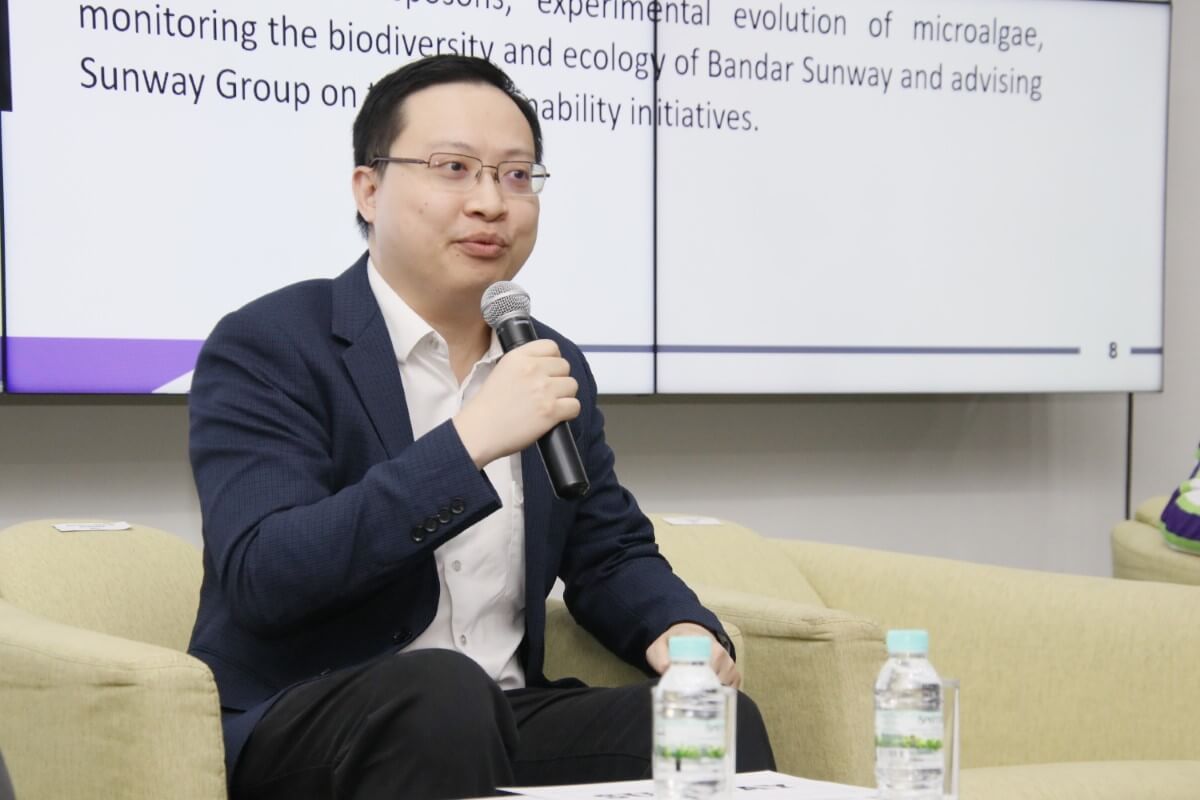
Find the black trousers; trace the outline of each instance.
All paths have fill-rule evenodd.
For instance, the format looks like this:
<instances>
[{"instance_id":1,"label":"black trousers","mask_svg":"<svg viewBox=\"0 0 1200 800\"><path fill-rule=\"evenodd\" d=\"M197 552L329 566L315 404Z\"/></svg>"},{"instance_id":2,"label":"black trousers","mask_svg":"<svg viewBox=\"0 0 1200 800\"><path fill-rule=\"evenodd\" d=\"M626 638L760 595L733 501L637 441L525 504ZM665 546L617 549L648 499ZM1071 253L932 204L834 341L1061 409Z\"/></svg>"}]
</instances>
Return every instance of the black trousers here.
<instances>
[{"instance_id":1,"label":"black trousers","mask_svg":"<svg viewBox=\"0 0 1200 800\"><path fill-rule=\"evenodd\" d=\"M504 692L473 660L452 650L424 650L381 658L295 687L283 695L258 724L242 752L230 784L233 800L412 798L416 800L474 797L493 794L497 786L584 783L650 777L652 682L619 688L528 688ZM774 769L773 756L758 709L745 695L739 697L737 754L739 771Z\"/></svg>"}]
</instances>

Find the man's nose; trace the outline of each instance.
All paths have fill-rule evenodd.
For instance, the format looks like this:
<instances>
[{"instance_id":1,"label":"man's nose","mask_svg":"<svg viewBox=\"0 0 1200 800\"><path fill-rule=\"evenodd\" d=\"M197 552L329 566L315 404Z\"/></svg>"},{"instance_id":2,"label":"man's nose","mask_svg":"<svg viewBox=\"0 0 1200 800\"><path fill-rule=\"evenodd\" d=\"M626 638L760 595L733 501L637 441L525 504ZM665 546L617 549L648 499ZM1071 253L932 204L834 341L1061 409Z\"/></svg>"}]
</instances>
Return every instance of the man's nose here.
<instances>
[{"instance_id":1,"label":"man's nose","mask_svg":"<svg viewBox=\"0 0 1200 800\"><path fill-rule=\"evenodd\" d=\"M468 195L467 210L473 213L479 213L489 217L499 216L507 209L506 199L500 187L498 175L498 167L489 165L482 165L476 176L475 185L470 188ZM490 175L485 170L491 170Z\"/></svg>"}]
</instances>

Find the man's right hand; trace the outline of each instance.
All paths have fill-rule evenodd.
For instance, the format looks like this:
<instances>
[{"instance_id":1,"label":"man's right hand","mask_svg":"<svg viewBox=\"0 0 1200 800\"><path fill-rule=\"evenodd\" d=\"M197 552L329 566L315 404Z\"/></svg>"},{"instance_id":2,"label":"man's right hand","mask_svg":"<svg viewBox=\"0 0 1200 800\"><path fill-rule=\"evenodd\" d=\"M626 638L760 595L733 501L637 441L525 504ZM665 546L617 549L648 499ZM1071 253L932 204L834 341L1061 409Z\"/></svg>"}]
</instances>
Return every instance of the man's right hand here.
<instances>
[{"instance_id":1,"label":"man's right hand","mask_svg":"<svg viewBox=\"0 0 1200 800\"><path fill-rule=\"evenodd\" d=\"M523 450L560 422L573 419L579 415L581 406L577 398L578 382L570 376L569 362L562 358L554 340L540 339L521 346L505 354L499 361L479 391L452 420L461 440L476 466L481 469L495 459Z\"/></svg>"}]
</instances>

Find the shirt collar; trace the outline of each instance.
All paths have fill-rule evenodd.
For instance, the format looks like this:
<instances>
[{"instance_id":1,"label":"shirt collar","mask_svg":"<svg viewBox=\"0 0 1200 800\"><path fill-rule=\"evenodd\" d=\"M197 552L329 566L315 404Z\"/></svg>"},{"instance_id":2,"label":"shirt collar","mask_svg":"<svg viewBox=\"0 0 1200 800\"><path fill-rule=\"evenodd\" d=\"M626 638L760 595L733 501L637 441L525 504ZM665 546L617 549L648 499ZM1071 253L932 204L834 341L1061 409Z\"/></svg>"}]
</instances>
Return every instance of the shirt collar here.
<instances>
[{"instance_id":1,"label":"shirt collar","mask_svg":"<svg viewBox=\"0 0 1200 800\"><path fill-rule=\"evenodd\" d=\"M432 341L441 341L441 336L393 290L377 269L372 260L368 258L367 270L370 288L381 310L397 360L402 364L406 362L420 342L428 338ZM492 363L504 354L496 332L492 331L489 349L480 359L480 363Z\"/></svg>"},{"instance_id":2,"label":"shirt collar","mask_svg":"<svg viewBox=\"0 0 1200 800\"><path fill-rule=\"evenodd\" d=\"M488 350L480 359L480 363L492 363L498 360L504 353L503 348L494 329L492 329L490 345Z\"/></svg>"}]
</instances>

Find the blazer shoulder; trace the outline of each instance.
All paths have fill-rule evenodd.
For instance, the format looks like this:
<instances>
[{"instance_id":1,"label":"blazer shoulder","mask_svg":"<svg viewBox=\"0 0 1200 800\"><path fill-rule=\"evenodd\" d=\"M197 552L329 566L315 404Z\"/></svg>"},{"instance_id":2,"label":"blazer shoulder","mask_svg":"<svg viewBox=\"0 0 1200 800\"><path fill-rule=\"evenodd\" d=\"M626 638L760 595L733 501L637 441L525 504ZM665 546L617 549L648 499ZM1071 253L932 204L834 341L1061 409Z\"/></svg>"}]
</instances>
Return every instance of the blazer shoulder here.
<instances>
[{"instance_id":1,"label":"blazer shoulder","mask_svg":"<svg viewBox=\"0 0 1200 800\"><path fill-rule=\"evenodd\" d=\"M277 289L250 301L238 309L229 313L226 317L251 318L270 322L283 321L290 325L300 320L323 316L328 318L331 305L333 280L329 279L310 279Z\"/></svg>"},{"instance_id":2,"label":"blazer shoulder","mask_svg":"<svg viewBox=\"0 0 1200 800\"><path fill-rule=\"evenodd\" d=\"M331 280L315 279L289 285L257 298L221 318L205 340L198 357L192 387L193 395L203 391L208 377L227 374L226 370L233 365L240 365L240 369L258 374L291 375L304 364L325 363L330 357L332 342L330 335L331 319Z\"/></svg>"},{"instance_id":3,"label":"blazer shoulder","mask_svg":"<svg viewBox=\"0 0 1200 800\"><path fill-rule=\"evenodd\" d=\"M274 330L286 332L292 337L327 336L331 333L351 337L372 321L379 309L370 291L367 275L367 255L366 254L337 277L311 279L291 284L263 295L229 314L218 323L218 331L224 327L236 330Z\"/></svg>"}]
</instances>

